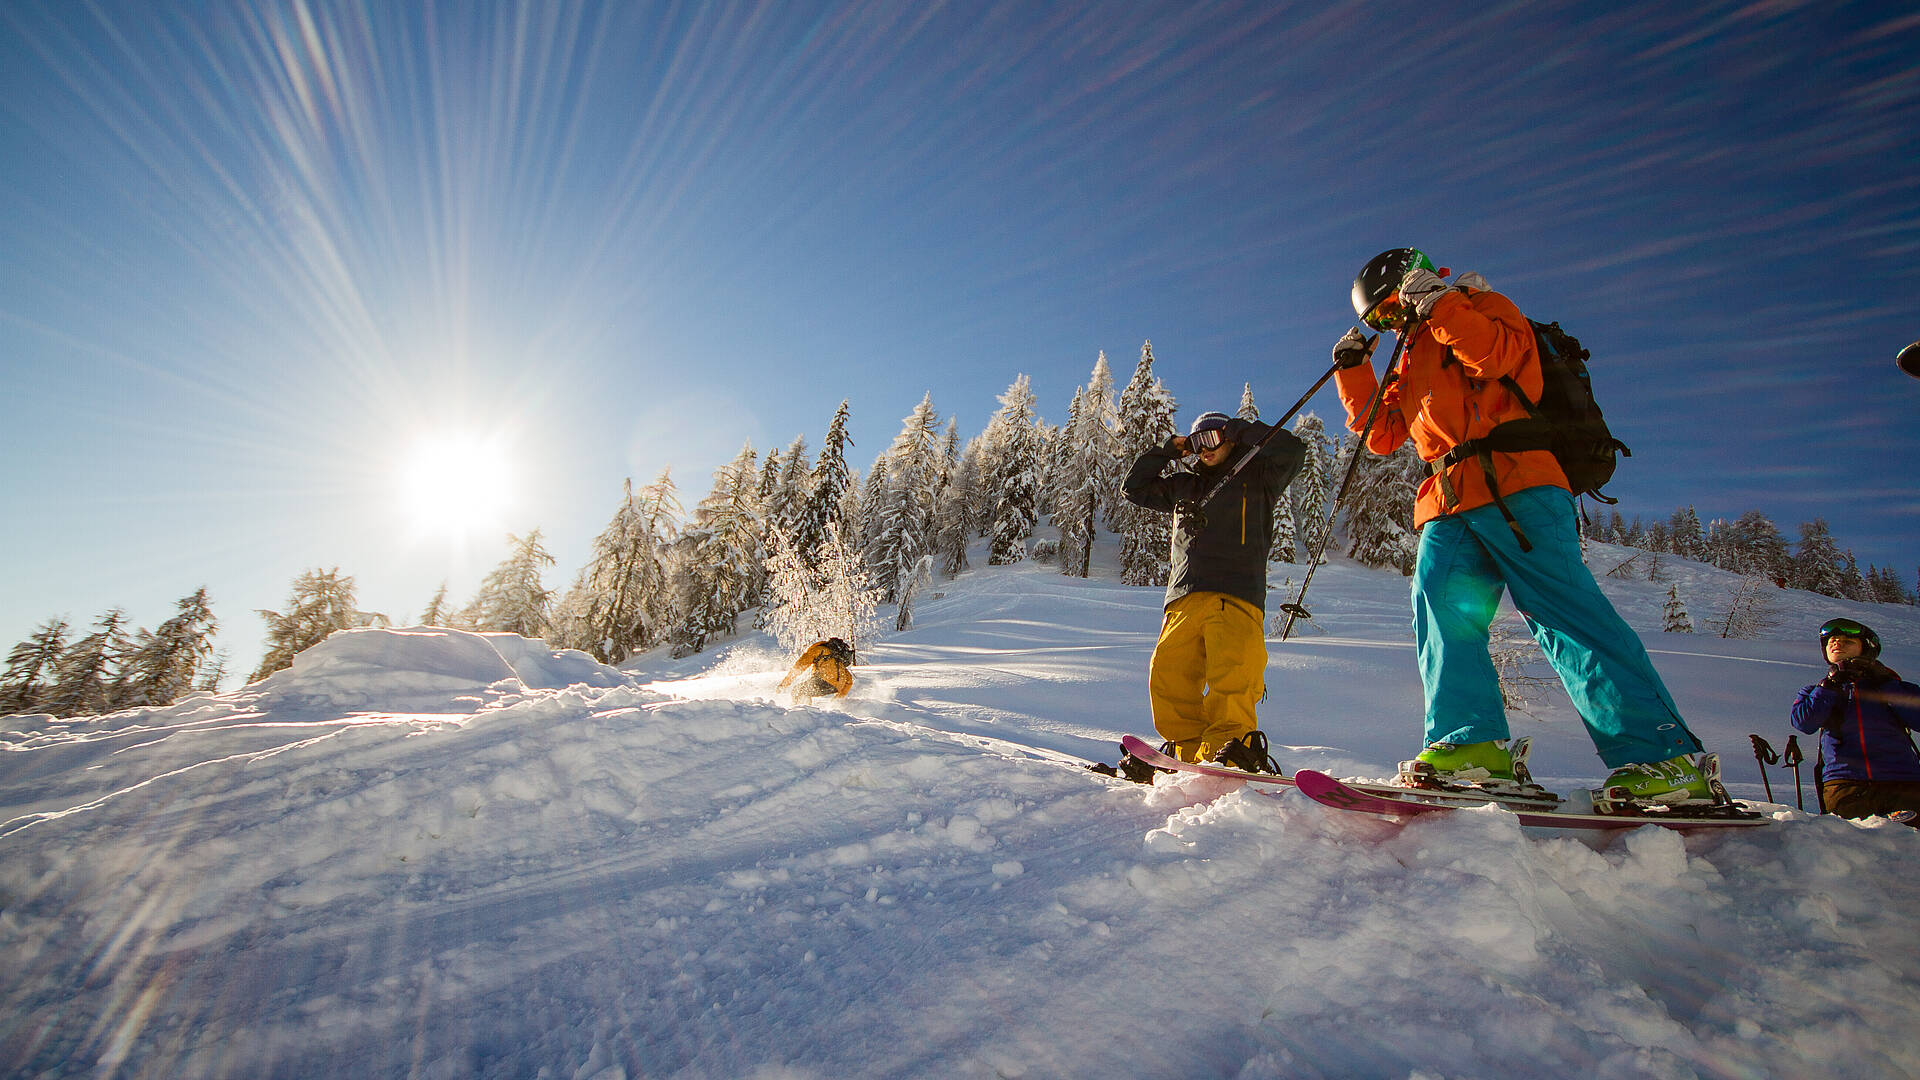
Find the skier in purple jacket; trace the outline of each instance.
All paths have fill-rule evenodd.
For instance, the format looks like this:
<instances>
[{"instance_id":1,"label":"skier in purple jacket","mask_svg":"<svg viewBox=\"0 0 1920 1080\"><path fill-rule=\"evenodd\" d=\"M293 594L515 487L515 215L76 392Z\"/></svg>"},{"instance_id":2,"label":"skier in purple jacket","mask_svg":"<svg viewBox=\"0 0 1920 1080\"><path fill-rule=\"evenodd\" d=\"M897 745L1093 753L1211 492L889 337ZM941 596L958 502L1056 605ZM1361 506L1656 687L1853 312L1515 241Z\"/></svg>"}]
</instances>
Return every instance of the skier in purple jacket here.
<instances>
[{"instance_id":1,"label":"skier in purple jacket","mask_svg":"<svg viewBox=\"0 0 1920 1080\"><path fill-rule=\"evenodd\" d=\"M1819 682L1803 688L1790 711L1792 727L1806 734L1820 733L1823 768L1821 788L1826 811L1843 817L1858 818L1908 811L1917 816L1902 816L1906 823L1920 827L1920 758L1909 733L1920 729L1920 686L1907 682L1879 661L1880 641L1875 631L1853 620L1838 617L1821 626L1820 637L1830 673Z\"/></svg>"}]
</instances>

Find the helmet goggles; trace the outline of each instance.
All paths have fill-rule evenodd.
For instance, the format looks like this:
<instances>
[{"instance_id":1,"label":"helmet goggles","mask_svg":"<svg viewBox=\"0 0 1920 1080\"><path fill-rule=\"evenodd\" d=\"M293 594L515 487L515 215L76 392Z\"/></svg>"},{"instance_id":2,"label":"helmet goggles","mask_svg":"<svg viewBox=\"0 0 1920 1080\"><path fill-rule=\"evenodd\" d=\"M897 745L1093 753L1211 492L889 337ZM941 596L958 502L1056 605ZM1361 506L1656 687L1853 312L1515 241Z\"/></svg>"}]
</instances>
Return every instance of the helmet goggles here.
<instances>
[{"instance_id":1,"label":"helmet goggles","mask_svg":"<svg viewBox=\"0 0 1920 1080\"><path fill-rule=\"evenodd\" d=\"M1362 321L1371 328L1377 331L1389 331L1397 328L1404 320L1404 310L1399 298L1399 294L1396 290L1366 312L1362 317Z\"/></svg>"}]
</instances>

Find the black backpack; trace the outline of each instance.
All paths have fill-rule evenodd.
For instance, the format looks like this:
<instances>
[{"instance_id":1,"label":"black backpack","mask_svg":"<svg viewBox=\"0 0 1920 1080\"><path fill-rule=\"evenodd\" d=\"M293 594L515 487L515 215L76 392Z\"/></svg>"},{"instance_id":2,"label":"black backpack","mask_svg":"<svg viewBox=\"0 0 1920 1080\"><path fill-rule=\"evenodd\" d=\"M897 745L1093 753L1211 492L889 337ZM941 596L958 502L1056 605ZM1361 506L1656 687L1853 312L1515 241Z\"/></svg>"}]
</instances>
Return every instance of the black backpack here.
<instances>
[{"instance_id":1,"label":"black backpack","mask_svg":"<svg viewBox=\"0 0 1920 1080\"><path fill-rule=\"evenodd\" d=\"M1552 451L1576 497L1585 495L1610 505L1618 502L1600 491L1614 473L1618 455L1632 456L1630 449L1611 434L1592 392L1591 377L1585 362L1591 353L1556 323L1546 324L1531 320L1543 376L1543 393L1537 402L1529 399L1510 375L1499 380L1529 412L1529 418L1500 424L1482 438L1463 443L1432 464L1436 472L1467 457L1480 457L1497 504L1519 537L1523 551L1531 548L1514 522L1494 482L1490 453L1543 449Z\"/></svg>"}]
</instances>

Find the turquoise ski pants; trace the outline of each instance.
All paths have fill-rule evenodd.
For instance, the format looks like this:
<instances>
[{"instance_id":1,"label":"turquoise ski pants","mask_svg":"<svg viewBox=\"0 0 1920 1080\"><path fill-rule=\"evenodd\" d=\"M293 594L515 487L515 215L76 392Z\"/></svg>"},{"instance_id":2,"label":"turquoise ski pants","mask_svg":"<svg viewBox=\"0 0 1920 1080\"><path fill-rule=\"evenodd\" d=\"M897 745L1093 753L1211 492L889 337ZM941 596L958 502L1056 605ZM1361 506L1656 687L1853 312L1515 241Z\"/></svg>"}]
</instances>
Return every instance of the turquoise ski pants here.
<instances>
[{"instance_id":1,"label":"turquoise ski pants","mask_svg":"<svg viewBox=\"0 0 1920 1080\"><path fill-rule=\"evenodd\" d=\"M1703 748L1686 725L1638 637L1611 605L1582 561L1571 493L1558 487L1538 485L1506 496L1507 505L1534 548L1524 553L1497 506L1489 505L1429 520L1423 527L1412 586L1416 645L1425 694L1426 742L1469 743L1510 737L1495 668L1489 654L1489 633L1503 590L1508 592L1565 688L1607 767L1662 760Z\"/></svg>"}]
</instances>

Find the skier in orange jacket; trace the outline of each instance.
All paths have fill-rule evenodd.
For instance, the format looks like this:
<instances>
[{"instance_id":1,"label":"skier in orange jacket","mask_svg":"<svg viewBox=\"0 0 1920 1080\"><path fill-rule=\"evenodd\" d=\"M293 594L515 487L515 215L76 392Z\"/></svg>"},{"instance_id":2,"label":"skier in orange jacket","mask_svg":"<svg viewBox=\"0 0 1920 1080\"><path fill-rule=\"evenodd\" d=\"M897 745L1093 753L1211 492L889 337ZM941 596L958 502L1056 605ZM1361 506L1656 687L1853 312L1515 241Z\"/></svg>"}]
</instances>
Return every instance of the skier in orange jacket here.
<instances>
[{"instance_id":1,"label":"skier in orange jacket","mask_svg":"<svg viewBox=\"0 0 1920 1080\"><path fill-rule=\"evenodd\" d=\"M776 688L785 689L803 674L809 675L792 688L793 705L806 705L813 697L829 694L837 698L845 698L850 691L852 683L851 667L854 660L854 650L842 639L835 637L810 644Z\"/></svg>"},{"instance_id":2,"label":"skier in orange jacket","mask_svg":"<svg viewBox=\"0 0 1920 1080\"><path fill-rule=\"evenodd\" d=\"M1414 498L1419 544L1413 578L1414 631L1425 696L1425 749L1403 767L1403 776L1496 785L1517 780L1497 672L1488 653L1489 631L1503 593L1509 594L1567 690L1601 758L1612 771L1599 790L1638 802L1695 803L1716 801L1713 783L1694 755L1702 749L1648 658L1641 640L1610 604L1582 560L1572 491L1551 449L1452 453L1530 412L1502 380L1509 377L1532 402L1540 400L1544 381L1534 330L1521 311L1477 274L1463 274L1450 286L1424 253L1406 247L1380 253L1359 272L1352 291L1354 310L1370 328L1410 336L1367 435L1367 450L1384 456L1410 440L1430 470ZM1373 344L1354 328L1333 347L1339 391L1351 431L1361 432L1380 381L1369 363Z\"/></svg>"}]
</instances>

